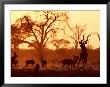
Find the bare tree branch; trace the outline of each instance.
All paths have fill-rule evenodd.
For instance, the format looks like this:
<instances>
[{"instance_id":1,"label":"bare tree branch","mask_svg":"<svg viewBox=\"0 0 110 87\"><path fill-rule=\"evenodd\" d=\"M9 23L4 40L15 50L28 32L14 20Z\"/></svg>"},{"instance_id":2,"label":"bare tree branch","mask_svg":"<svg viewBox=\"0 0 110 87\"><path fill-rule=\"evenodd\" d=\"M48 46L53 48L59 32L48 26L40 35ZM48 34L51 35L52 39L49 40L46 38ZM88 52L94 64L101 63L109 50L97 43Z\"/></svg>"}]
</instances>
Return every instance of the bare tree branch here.
<instances>
[{"instance_id":1,"label":"bare tree branch","mask_svg":"<svg viewBox=\"0 0 110 87\"><path fill-rule=\"evenodd\" d=\"M48 37L44 43L44 46L46 46L46 44L48 41L52 36L52 35L51 33L50 37Z\"/></svg>"},{"instance_id":2,"label":"bare tree branch","mask_svg":"<svg viewBox=\"0 0 110 87\"><path fill-rule=\"evenodd\" d=\"M45 31L46 33L48 29L54 22L55 22L56 18L48 25L48 26Z\"/></svg>"},{"instance_id":3,"label":"bare tree branch","mask_svg":"<svg viewBox=\"0 0 110 87\"><path fill-rule=\"evenodd\" d=\"M31 30L37 42L38 45L39 43L39 42L36 36L36 35L32 29Z\"/></svg>"}]
</instances>

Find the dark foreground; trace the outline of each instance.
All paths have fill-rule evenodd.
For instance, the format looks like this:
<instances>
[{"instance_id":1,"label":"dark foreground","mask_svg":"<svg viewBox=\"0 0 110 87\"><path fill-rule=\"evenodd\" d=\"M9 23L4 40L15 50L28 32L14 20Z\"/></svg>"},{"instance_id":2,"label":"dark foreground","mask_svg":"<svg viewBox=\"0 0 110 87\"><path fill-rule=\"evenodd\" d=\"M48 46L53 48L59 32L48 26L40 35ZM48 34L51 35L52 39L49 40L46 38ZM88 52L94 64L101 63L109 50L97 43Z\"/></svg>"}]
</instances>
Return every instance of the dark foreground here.
<instances>
[{"instance_id":1,"label":"dark foreground","mask_svg":"<svg viewBox=\"0 0 110 87\"><path fill-rule=\"evenodd\" d=\"M82 70L84 71L78 70L56 70L58 71L54 70L40 70L39 73L34 71L35 70L29 69L24 70L20 69L14 69L13 71L12 69L11 77L100 77L100 71L94 71Z\"/></svg>"}]
</instances>

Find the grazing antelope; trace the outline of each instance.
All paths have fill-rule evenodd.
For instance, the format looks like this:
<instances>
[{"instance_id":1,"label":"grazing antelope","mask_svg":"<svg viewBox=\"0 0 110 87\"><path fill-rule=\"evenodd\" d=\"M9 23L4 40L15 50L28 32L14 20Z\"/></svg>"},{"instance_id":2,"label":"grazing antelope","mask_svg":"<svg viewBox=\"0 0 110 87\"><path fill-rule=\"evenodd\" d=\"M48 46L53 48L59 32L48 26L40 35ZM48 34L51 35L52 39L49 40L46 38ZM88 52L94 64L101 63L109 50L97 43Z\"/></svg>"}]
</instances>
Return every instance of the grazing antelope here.
<instances>
[{"instance_id":1,"label":"grazing antelope","mask_svg":"<svg viewBox=\"0 0 110 87\"><path fill-rule=\"evenodd\" d=\"M35 63L35 61L33 60L26 60L26 62L25 69L30 63L33 67Z\"/></svg>"},{"instance_id":2,"label":"grazing antelope","mask_svg":"<svg viewBox=\"0 0 110 87\"><path fill-rule=\"evenodd\" d=\"M66 69L67 70L71 69L70 68L71 62L72 64L72 59L65 59L62 61L63 65L62 67Z\"/></svg>"},{"instance_id":3,"label":"grazing antelope","mask_svg":"<svg viewBox=\"0 0 110 87\"><path fill-rule=\"evenodd\" d=\"M45 67L46 69L47 67L47 61L45 59L44 60L42 56L40 60L41 60L41 62L43 71Z\"/></svg>"},{"instance_id":4,"label":"grazing antelope","mask_svg":"<svg viewBox=\"0 0 110 87\"><path fill-rule=\"evenodd\" d=\"M78 61L79 57L78 56L74 56L74 59L65 59L62 61L63 65L62 67L66 69L67 70L72 70L75 66L75 65Z\"/></svg>"},{"instance_id":5,"label":"grazing antelope","mask_svg":"<svg viewBox=\"0 0 110 87\"><path fill-rule=\"evenodd\" d=\"M18 57L18 56L14 51L14 55L15 56L11 57L11 67L18 67L18 60L15 58Z\"/></svg>"}]
</instances>

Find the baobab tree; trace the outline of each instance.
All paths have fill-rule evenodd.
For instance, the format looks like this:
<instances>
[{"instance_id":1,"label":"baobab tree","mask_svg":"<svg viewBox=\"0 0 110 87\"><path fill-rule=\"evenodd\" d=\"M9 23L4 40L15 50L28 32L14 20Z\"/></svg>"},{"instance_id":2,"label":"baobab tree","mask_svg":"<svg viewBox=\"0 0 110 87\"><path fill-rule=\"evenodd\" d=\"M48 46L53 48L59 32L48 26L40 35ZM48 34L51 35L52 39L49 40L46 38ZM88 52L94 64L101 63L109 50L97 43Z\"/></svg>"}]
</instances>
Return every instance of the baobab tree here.
<instances>
[{"instance_id":1,"label":"baobab tree","mask_svg":"<svg viewBox=\"0 0 110 87\"><path fill-rule=\"evenodd\" d=\"M30 16L23 16L23 17L18 19L15 24L11 25L11 40L13 45L14 43L14 47L15 47L21 43L26 43L35 48L35 49L39 54L40 57L44 56L43 55L43 48L46 47L49 41L52 40L52 36L56 33L57 33L58 30L62 30L63 23L67 20L67 16L66 12L62 11L39 11L38 13L37 11L36 18L35 20L32 20Z\"/></svg>"}]
</instances>

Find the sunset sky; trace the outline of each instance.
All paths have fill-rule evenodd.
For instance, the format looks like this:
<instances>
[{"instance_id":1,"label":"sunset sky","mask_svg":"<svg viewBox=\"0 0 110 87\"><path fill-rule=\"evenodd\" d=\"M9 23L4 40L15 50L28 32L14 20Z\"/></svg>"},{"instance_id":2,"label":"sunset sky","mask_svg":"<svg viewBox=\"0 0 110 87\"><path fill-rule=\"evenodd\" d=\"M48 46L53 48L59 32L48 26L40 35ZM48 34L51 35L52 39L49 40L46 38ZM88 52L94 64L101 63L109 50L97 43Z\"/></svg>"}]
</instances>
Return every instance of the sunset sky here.
<instances>
[{"instance_id":1,"label":"sunset sky","mask_svg":"<svg viewBox=\"0 0 110 87\"><path fill-rule=\"evenodd\" d=\"M86 24L87 26L87 28L85 32L87 35L92 32L96 32L100 34L100 11L67 11L70 18L69 24L70 22L71 25L75 25L78 24L82 25L82 26ZM36 16L36 13L32 11L11 11L11 24L15 23L15 21L21 17L23 17L25 15L32 16L30 17L34 20ZM90 37L92 38L91 39L89 43L93 48L98 48L100 44L97 36L95 35ZM69 35L71 31L67 30L65 30L69 32L66 32L66 35L68 36ZM26 48L26 47L25 43L24 46L22 43L21 48ZM65 38L69 40L71 41L68 37ZM60 33L59 35L61 35Z\"/></svg>"}]
</instances>

